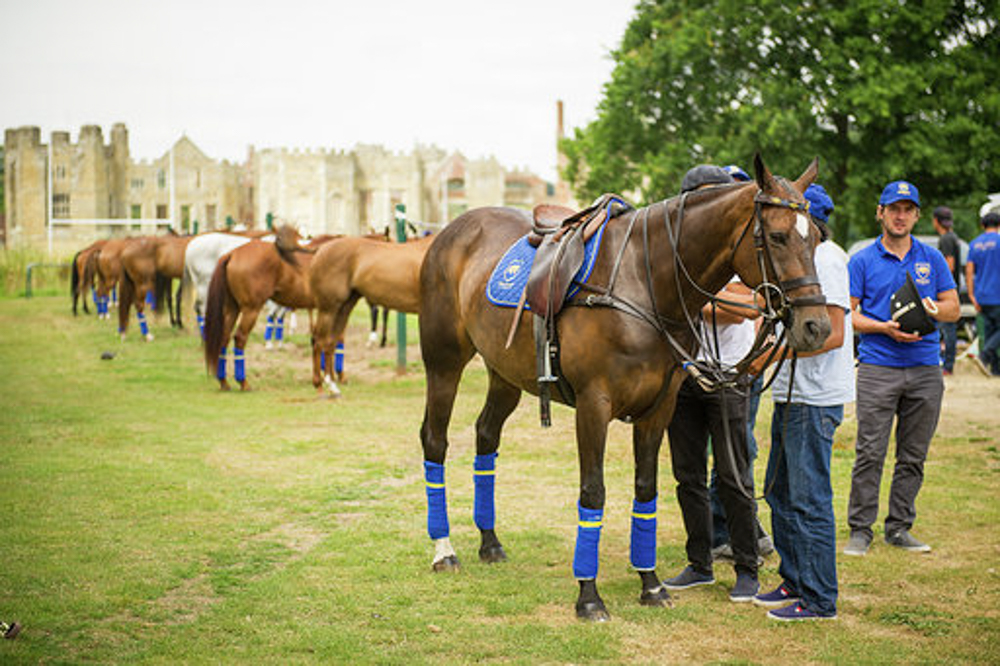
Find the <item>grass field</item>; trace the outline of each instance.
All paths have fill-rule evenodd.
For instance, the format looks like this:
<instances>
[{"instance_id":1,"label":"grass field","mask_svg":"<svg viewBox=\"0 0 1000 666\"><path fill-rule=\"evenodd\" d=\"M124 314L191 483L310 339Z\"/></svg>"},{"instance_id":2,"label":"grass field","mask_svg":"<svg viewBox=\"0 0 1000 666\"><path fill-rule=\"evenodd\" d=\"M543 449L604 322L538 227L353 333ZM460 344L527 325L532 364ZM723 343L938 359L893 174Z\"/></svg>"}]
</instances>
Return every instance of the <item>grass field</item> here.
<instances>
[{"instance_id":1,"label":"grass field","mask_svg":"<svg viewBox=\"0 0 1000 666\"><path fill-rule=\"evenodd\" d=\"M577 590L571 573L578 477L571 411L556 406L551 430L538 427L536 401L526 397L509 422L498 463L498 532L511 561L490 567L479 563L472 513L473 424L485 392L485 372L475 364L467 371L453 420L448 478L452 538L464 567L458 575L431 574L418 431L423 409L423 379L411 320L410 373L394 376L395 349L363 352L364 317L356 313L348 342L348 368L355 374L339 401L317 399L309 383L304 334L283 351L264 352L258 328L247 355L254 392L222 394L205 372L196 335L155 325L156 341L118 340L112 322L70 316L68 296L0 300L0 620L18 619L26 628L16 641L0 641L0 663L559 663L1000 663L1000 414L1000 382L956 374L928 467L915 533L936 547L928 556L897 552L878 541L865 559L840 556L840 618L834 622L789 625L768 620L761 609L728 602L732 568L717 567L718 584L676 595L670 610L639 607L639 579L627 564L632 471L629 428L613 423L606 461L608 501L601 553L600 588L613 620L601 626L579 623L572 612ZM672 575L684 566L683 534L665 447L660 473L659 574ZM832 464L841 541L855 430L850 417L839 430ZM756 473L762 479L770 398L764 399L758 429L763 448ZM760 572L764 586L778 584L776 555ZM980 405L957 418L947 411L958 402Z\"/></svg>"}]
</instances>

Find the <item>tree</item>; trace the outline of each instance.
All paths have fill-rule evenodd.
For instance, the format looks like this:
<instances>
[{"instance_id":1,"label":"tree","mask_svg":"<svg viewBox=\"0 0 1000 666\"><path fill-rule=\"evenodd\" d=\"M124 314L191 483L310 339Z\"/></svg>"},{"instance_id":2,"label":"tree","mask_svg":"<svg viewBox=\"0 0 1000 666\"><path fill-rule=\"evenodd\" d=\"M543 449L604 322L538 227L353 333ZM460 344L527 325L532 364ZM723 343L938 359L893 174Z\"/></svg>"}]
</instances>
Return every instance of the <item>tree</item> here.
<instances>
[{"instance_id":1,"label":"tree","mask_svg":"<svg viewBox=\"0 0 1000 666\"><path fill-rule=\"evenodd\" d=\"M1000 191L1000 41L997 0L863 0L856 2L766 0L750 3L727 0L642 0L613 58L616 64L599 105L597 119L561 144L569 162L563 174L581 200L609 191L637 192L652 201L675 194L685 170L698 163L750 165L753 153L759 150L772 171L796 177L815 155L821 158L820 179L837 202L834 230L839 242L877 233L873 210L882 186L901 177L917 184L925 207L946 203L960 210L978 207L988 192ZM921 224L930 229L929 214Z\"/></svg>"}]
</instances>

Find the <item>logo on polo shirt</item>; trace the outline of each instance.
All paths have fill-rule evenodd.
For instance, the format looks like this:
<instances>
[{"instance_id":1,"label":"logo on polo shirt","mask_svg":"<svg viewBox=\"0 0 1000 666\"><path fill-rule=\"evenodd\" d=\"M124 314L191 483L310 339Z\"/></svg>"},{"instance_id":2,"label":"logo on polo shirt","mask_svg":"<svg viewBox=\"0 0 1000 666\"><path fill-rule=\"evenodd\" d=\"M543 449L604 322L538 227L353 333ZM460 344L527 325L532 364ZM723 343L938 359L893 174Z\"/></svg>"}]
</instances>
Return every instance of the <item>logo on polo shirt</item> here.
<instances>
[{"instance_id":1,"label":"logo on polo shirt","mask_svg":"<svg viewBox=\"0 0 1000 666\"><path fill-rule=\"evenodd\" d=\"M918 262L914 264L915 274L916 272L915 281L918 283L924 285L930 284L931 267L930 263L924 262Z\"/></svg>"}]
</instances>

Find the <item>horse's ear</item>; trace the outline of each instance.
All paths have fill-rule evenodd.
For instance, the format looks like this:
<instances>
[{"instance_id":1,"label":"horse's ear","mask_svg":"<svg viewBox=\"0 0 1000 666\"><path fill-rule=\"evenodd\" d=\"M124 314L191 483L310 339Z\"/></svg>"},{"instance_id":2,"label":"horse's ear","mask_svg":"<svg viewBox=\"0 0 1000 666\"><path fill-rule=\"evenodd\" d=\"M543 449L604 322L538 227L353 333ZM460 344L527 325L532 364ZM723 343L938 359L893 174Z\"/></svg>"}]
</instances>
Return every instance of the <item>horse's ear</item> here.
<instances>
[{"instance_id":1,"label":"horse's ear","mask_svg":"<svg viewBox=\"0 0 1000 666\"><path fill-rule=\"evenodd\" d=\"M799 192L804 193L808 186L814 182L818 174L819 159L817 156L799 178L794 183L794 185Z\"/></svg>"},{"instance_id":2,"label":"horse's ear","mask_svg":"<svg viewBox=\"0 0 1000 666\"><path fill-rule=\"evenodd\" d=\"M764 163L758 151L754 156L754 166L756 181L761 191L771 191L774 187L774 180L773 176Z\"/></svg>"}]
</instances>

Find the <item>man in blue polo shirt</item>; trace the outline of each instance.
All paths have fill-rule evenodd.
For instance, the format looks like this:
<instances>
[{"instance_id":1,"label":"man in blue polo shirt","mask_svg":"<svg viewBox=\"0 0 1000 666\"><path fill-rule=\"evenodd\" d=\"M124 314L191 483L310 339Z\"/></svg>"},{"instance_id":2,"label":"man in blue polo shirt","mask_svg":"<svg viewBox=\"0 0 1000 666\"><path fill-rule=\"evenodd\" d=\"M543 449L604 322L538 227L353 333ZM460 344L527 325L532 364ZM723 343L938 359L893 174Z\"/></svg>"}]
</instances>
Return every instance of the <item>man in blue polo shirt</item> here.
<instances>
[{"instance_id":1,"label":"man in blue polo shirt","mask_svg":"<svg viewBox=\"0 0 1000 666\"><path fill-rule=\"evenodd\" d=\"M997 230L1000 226L1000 213L992 212L982 217L981 222L985 232L970 243L970 249L966 271L966 281L970 298L976 309L984 317L984 334L979 356L974 358L984 373L1000 376L1000 357L997 352L1000 345L1000 235Z\"/></svg>"},{"instance_id":2,"label":"man in blue polo shirt","mask_svg":"<svg viewBox=\"0 0 1000 666\"><path fill-rule=\"evenodd\" d=\"M925 336L901 330L899 323L892 318L890 298L911 276L927 313L939 321L956 321L959 316L959 302L955 283L943 254L910 235L921 213L917 187L905 181L894 181L884 188L876 212L883 234L870 246L859 252L849 261L850 289L853 328L860 334L856 388L857 441L847 519L851 532L844 554L866 555L873 537L872 526L877 518L881 478L894 419L898 419L896 430L896 458L885 525L886 543L913 552L930 552L930 547L909 534L916 516L915 500L923 481L923 465L938 421L944 388L937 329Z\"/></svg>"}]
</instances>

